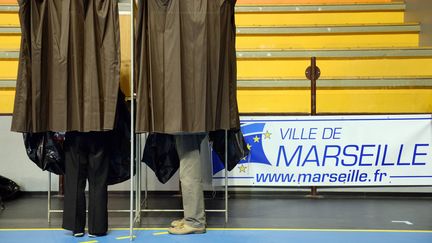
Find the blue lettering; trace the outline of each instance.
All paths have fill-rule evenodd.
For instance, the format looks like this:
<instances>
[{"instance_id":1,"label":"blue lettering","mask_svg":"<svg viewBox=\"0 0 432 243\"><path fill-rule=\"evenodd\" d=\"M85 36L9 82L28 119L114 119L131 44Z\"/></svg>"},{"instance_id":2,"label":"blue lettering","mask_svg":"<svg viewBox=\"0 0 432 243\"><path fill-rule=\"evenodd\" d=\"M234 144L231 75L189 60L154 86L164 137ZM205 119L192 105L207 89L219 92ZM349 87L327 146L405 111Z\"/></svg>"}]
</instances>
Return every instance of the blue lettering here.
<instances>
[{"instance_id":1,"label":"blue lettering","mask_svg":"<svg viewBox=\"0 0 432 243\"><path fill-rule=\"evenodd\" d=\"M291 130L292 134L292 140L299 140L300 138L301 137L296 137L296 133L297 129L296 128L292 128Z\"/></svg>"},{"instance_id":2,"label":"blue lettering","mask_svg":"<svg viewBox=\"0 0 432 243\"><path fill-rule=\"evenodd\" d=\"M256 182L264 182L262 183L271 182L292 182L294 177L294 174L290 174L274 173L262 173L260 174L256 174Z\"/></svg>"},{"instance_id":3,"label":"blue lettering","mask_svg":"<svg viewBox=\"0 0 432 243\"><path fill-rule=\"evenodd\" d=\"M426 165L426 163L424 162L416 162L416 157L419 156L425 156L428 154L426 153L418 153L417 150L418 147L429 147L429 144L416 144L414 148L414 152L413 157L412 165Z\"/></svg>"},{"instance_id":4,"label":"blue lettering","mask_svg":"<svg viewBox=\"0 0 432 243\"><path fill-rule=\"evenodd\" d=\"M363 161L363 157L367 157L368 156L372 157L375 154L372 154L368 153L370 154L365 153L365 148L373 148L376 146L374 145L362 145L360 155L359 162L359 166L372 166L372 163L369 163L371 164L365 162L364 164Z\"/></svg>"},{"instance_id":5,"label":"blue lettering","mask_svg":"<svg viewBox=\"0 0 432 243\"><path fill-rule=\"evenodd\" d=\"M393 163L386 163L385 160L387 156L388 145L386 144L384 147L384 152L383 156L382 163L381 165L386 166L391 166L395 164Z\"/></svg>"},{"instance_id":6,"label":"blue lettering","mask_svg":"<svg viewBox=\"0 0 432 243\"><path fill-rule=\"evenodd\" d=\"M299 183L304 182L310 182L312 178L312 175L310 174L302 174L304 173L300 174L299 173L298 180Z\"/></svg>"},{"instance_id":7,"label":"blue lettering","mask_svg":"<svg viewBox=\"0 0 432 243\"><path fill-rule=\"evenodd\" d=\"M359 179L360 182L366 182L367 181L367 177L368 177L367 173L361 173Z\"/></svg>"},{"instance_id":8,"label":"blue lettering","mask_svg":"<svg viewBox=\"0 0 432 243\"><path fill-rule=\"evenodd\" d=\"M324 153L322 166L325 166L327 157L328 158L333 158L335 161L335 166L338 166L339 164L339 157L341 150L340 146L336 145L326 145L325 148ZM331 148L336 148L337 150L337 152L336 153L332 155L328 154L328 150Z\"/></svg>"},{"instance_id":9,"label":"blue lettering","mask_svg":"<svg viewBox=\"0 0 432 243\"><path fill-rule=\"evenodd\" d=\"M330 176L329 182L336 182L338 180L337 175L336 173L332 173Z\"/></svg>"},{"instance_id":10,"label":"blue lettering","mask_svg":"<svg viewBox=\"0 0 432 243\"><path fill-rule=\"evenodd\" d=\"M381 149L381 145L378 145L377 154L375 164L375 166L378 166L379 162L380 155Z\"/></svg>"},{"instance_id":11,"label":"blue lettering","mask_svg":"<svg viewBox=\"0 0 432 243\"><path fill-rule=\"evenodd\" d=\"M341 132L342 128L340 127L336 128L335 127L334 132L333 139L341 139L341 137L337 137L337 135L341 135Z\"/></svg>"},{"instance_id":12,"label":"blue lettering","mask_svg":"<svg viewBox=\"0 0 432 243\"><path fill-rule=\"evenodd\" d=\"M409 162L405 163L401 162L401 161L403 150L404 145L403 144L400 146L399 155L398 153L397 165L410 165L410 164ZM415 155L415 152L414 153Z\"/></svg>"},{"instance_id":13,"label":"blue lettering","mask_svg":"<svg viewBox=\"0 0 432 243\"><path fill-rule=\"evenodd\" d=\"M359 148L357 145L348 145L344 147L343 153L345 157L352 157L354 160L351 164L344 159L341 160L341 164L344 166L353 166L357 164L357 162L358 158L356 154L352 153L348 153L347 150L350 148L354 148L356 152L357 150L358 152Z\"/></svg>"},{"instance_id":14,"label":"blue lettering","mask_svg":"<svg viewBox=\"0 0 432 243\"><path fill-rule=\"evenodd\" d=\"M321 182L321 175L317 173L316 173L313 178L312 181L316 183L319 182Z\"/></svg>"},{"instance_id":15,"label":"blue lettering","mask_svg":"<svg viewBox=\"0 0 432 243\"><path fill-rule=\"evenodd\" d=\"M269 175L270 174L265 174L265 176L262 172L261 174L256 174L256 181L259 182L266 182Z\"/></svg>"},{"instance_id":16,"label":"blue lettering","mask_svg":"<svg viewBox=\"0 0 432 243\"><path fill-rule=\"evenodd\" d=\"M317 166L320 166L320 163L319 163L317 150L315 145L313 145L309 151L302 165L303 166L305 166L306 163L313 162L311 163L316 163ZM312 155L313 153L314 158L310 159L309 160L310 155Z\"/></svg>"},{"instance_id":17,"label":"blue lettering","mask_svg":"<svg viewBox=\"0 0 432 243\"><path fill-rule=\"evenodd\" d=\"M316 138L317 132L317 128L310 128L309 139L311 140L315 140Z\"/></svg>"},{"instance_id":18,"label":"blue lettering","mask_svg":"<svg viewBox=\"0 0 432 243\"><path fill-rule=\"evenodd\" d=\"M284 141L286 137L287 136L289 131L291 130L289 129L287 129L285 133L284 133L282 128L280 128L281 137Z\"/></svg>"},{"instance_id":19,"label":"blue lettering","mask_svg":"<svg viewBox=\"0 0 432 243\"><path fill-rule=\"evenodd\" d=\"M286 167L289 167L291 163L297 154L298 152L297 165L298 167L300 163L300 159L302 150L302 145L301 145L297 147L297 148L294 152L294 153L291 157L289 161L288 161L284 146L280 146L278 154L277 162L276 167L278 167L280 163L281 157L281 155L283 155L285 162Z\"/></svg>"},{"instance_id":20,"label":"blue lettering","mask_svg":"<svg viewBox=\"0 0 432 243\"><path fill-rule=\"evenodd\" d=\"M344 182L345 184L346 180L347 174L343 173L341 174L339 174L339 182Z\"/></svg>"},{"instance_id":21,"label":"blue lettering","mask_svg":"<svg viewBox=\"0 0 432 243\"><path fill-rule=\"evenodd\" d=\"M323 131L322 139L330 139L332 138L332 134L333 132L332 128L324 128Z\"/></svg>"}]
</instances>

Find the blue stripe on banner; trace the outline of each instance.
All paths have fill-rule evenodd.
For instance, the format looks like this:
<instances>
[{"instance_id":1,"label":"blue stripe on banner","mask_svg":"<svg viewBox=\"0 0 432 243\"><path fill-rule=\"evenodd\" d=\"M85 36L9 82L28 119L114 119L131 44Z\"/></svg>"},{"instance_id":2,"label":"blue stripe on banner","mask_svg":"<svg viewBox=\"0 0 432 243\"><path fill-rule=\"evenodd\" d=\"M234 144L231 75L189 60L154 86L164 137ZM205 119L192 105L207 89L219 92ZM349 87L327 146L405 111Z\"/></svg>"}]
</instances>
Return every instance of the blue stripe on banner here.
<instances>
[{"instance_id":1,"label":"blue stripe on banner","mask_svg":"<svg viewBox=\"0 0 432 243\"><path fill-rule=\"evenodd\" d=\"M262 133L265 125L265 123L249 123L242 126L241 125L241 130L244 135L249 134L251 134Z\"/></svg>"},{"instance_id":2,"label":"blue stripe on banner","mask_svg":"<svg viewBox=\"0 0 432 243\"><path fill-rule=\"evenodd\" d=\"M390 176L390 178L407 178L405 179L410 178L432 178L432 175L428 175L424 176Z\"/></svg>"},{"instance_id":3,"label":"blue stripe on banner","mask_svg":"<svg viewBox=\"0 0 432 243\"><path fill-rule=\"evenodd\" d=\"M228 177L228 179L253 179L256 177ZM225 179L225 177L213 177L213 179Z\"/></svg>"}]
</instances>

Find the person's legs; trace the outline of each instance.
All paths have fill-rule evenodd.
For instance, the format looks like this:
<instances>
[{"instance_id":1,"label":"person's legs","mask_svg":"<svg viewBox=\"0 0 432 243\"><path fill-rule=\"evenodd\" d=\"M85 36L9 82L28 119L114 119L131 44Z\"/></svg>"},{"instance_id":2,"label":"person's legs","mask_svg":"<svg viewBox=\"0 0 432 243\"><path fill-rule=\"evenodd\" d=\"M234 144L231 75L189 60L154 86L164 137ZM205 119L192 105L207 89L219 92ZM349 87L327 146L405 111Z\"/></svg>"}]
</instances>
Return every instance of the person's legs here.
<instances>
[{"instance_id":1,"label":"person's legs","mask_svg":"<svg viewBox=\"0 0 432 243\"><path fill-rule=\"evenodd\" d=\"M109 151L107 145L110 139L109 132L96 132L90 134L88 143L89 149L89 164L88 169L89 191L89 199L88 224L89 234L97 236L106 234L108 227L108 220L107 203L108 199L107 186L107 181L109 170L109 157L107 154Z\"/></svg>"},{"instance_id":2,"label":"person's legs","mask_svg":"<svg viewBox=\"0 0 432 243\"><path fill-rule=\"evenodd\" d=\"M184 224L192 228L201 229L197 232L192 229L192 232L181 230L178 232L175 229L183 227L181 224L179 227L170 228L170 233L205 233L206 220L205 213L201 166L200 155L200 144L205 136L201 134L197 135L192 134L190 135L176 135L176 146L180 161L180 178L184 212Z\"/></svg>"},{"instance_id":3,"label":"person's legs","mask_svg":"<svg viewBox=\"0 0 432 243\"><path fill-rule=\"evenodd\" d=\"M74 233L83 233L86 222L86 206L85 191L87 172L86 156L83 156L83 153L81 145L81 138L79 133L73 132L67 134L64 145L65 159L65 177L64 186L65 188L64 197L63 228L73 231Z\"/></svg>"}]
</instances>

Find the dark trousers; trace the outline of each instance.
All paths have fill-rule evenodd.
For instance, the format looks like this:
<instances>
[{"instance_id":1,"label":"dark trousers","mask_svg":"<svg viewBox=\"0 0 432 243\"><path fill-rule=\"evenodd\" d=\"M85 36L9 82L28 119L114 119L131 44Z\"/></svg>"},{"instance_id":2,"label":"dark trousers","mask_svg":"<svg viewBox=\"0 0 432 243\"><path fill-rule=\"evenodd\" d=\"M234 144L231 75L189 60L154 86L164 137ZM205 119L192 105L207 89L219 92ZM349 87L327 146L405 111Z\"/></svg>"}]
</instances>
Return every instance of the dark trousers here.
<instances>
[{"instance_id":1,"label":"dark trousers","mask_svg":"<svg viewBox=\"0 0 432 243\"><path fill-rule=\"evenodd\" d=\"M84 232L86 221L86 202L85 191L87 178L89 183L88 224L88 230L90 234L102 234L107 232L108 226L107 199L107 179L109 171L109 143L111 139L111 132L90 132L86 133L78 132L70 132L66 134L66 139L64 144L65 158L65 180L63 224L63 228L69 230L76 232Z\"/></svg>"}]
</instances>

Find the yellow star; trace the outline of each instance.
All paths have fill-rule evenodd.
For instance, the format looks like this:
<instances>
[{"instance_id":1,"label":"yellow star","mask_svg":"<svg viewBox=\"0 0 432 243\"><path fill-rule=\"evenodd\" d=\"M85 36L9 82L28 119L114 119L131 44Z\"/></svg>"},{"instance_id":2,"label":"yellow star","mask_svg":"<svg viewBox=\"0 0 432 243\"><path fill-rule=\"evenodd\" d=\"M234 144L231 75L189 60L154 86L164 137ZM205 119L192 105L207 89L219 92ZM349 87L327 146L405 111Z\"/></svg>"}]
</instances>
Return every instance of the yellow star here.
<instances>
[{"instance_id":1,"label":"yellow star","mask_svg":"<svg viewBox=\"0 0 432 243\"><path fill-rule=\"evenodd\" d=\"M267 129L266 133L264 133L265 139L271 139L271 137L272 133L269 133Z\"/></svg>"},{"instance_id":2,"label":"yellow star","mask_svg":"<svg viewBox=\"0 0 432 243\"><path fill-rule=\"evenodd\" d=\"M247 146L248 150L251 150L252 147L253 146L248 143Z\"/></svg>"},{"instance_id":3,"label":"yellow star","mask_svg":"<svg viewBox=\"0 0 432 243\"><path fill-rule=\"evenodd\" d=\"M239 168L241 174L241 172L247 173L246 172L247 167L242 164Z\"/></svg>"},{"instance_id":4,"label":"yellow star","mask_svg":"<svg viewBox=\"0 0 432 243\"><path fill-rule=\"evenodd\" d=\"M257 136L256 136L253 138L254 142L254 143L258 143L260 140L261 139Z\"/></svg>"}]
</instances>

